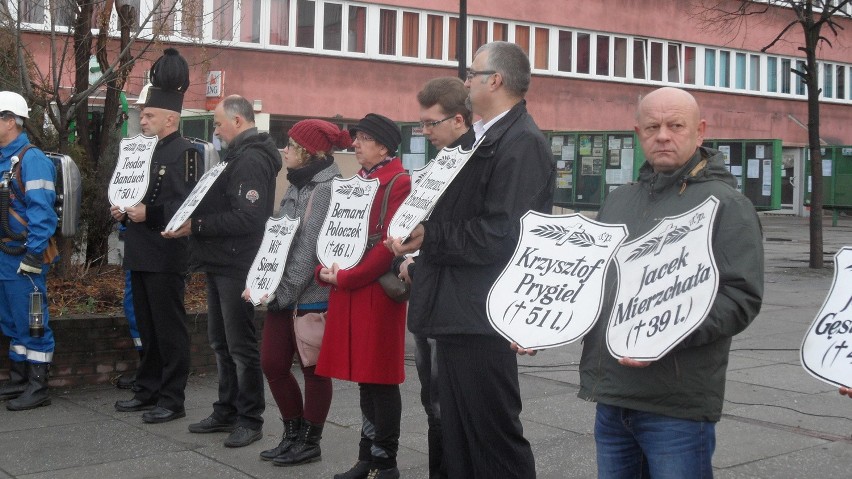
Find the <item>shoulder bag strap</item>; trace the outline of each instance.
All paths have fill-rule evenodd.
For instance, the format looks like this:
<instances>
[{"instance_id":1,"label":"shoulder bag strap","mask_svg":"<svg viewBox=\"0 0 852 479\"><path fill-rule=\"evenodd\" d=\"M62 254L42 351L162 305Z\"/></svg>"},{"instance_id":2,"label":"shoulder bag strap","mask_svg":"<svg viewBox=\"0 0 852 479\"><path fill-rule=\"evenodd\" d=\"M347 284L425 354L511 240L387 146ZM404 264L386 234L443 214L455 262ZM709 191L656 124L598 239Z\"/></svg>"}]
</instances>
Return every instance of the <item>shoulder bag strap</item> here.
<instances>
[{"instance_id":1,"label":"shoulder bag strap","mask_svg":"<svg viewBox=\"0 0 852 479\"><path fill-rule=\"evenodd\" d=\"M387 210L389 196L392 190L393 185L398 177L404 174L404 172L400 172L393 177L388 184L383 196L382 204L380 214L378 226L380 231L383 229L384 222Z\"/></svg>"}]
</instances>

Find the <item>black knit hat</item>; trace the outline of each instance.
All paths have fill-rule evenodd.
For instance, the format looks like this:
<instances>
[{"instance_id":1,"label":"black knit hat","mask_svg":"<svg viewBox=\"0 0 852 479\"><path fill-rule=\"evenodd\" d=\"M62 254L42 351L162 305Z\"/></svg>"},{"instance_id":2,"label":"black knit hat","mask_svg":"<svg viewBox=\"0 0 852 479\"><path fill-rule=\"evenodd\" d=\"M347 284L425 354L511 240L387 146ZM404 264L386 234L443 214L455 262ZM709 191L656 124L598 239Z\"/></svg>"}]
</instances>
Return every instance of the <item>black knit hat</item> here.
<instances>
[{"instance_id":1,"label":"black knit hat","mask_svg":"<svg viewBox=\"0 0 852 479\"><path fill-rule=\"evenodd\" d=\"M160 58L153 64L150 75L151 84L145 106L181 112L184 94L189 85L189 71L187 61L173 48L168 48Z\"/></svg>"},{"instance_id":2,"label":"black knit hat","mask_svg":"<svg viewBox=\"0 0 852 479\"><path fill-rule=\"evenodd\" d=\"M361 131L366 134L373 137L377 142L387 147L389 155L395 155L396 151L402 140L402 136L400 128L393 121L386 117L375 113L369 113L356 124L349 129L350 135L354 138L357 131Z\"/></svg>"}]
</instances>

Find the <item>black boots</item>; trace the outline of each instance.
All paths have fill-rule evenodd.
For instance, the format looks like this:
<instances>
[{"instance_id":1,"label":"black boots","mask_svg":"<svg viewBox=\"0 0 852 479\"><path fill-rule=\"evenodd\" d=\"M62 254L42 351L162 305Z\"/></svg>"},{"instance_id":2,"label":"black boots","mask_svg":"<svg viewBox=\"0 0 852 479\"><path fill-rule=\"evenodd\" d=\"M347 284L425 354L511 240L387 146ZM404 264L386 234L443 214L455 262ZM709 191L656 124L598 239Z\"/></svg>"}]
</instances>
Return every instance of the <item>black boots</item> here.
<instances>
[{"instance_id":1,"label":"black boots","mask_svg":"<svg viewBox=\"0 0 852 479\"><path fill-rule=\"evenodd\" d=\"M9 380L0 387L0 400L14 399L21 395L27 388L27 369L26 362L10 361Z\"/></svg>"},{"instance_id":2,"label":"black boots","mask_svg":"<svg viewBox=\"0 0 852 479\"><path fill-rule=\"evenodd\" d=\"M287 452L273 459L274 466L293 466L317 461L321 460L321 456L320 441L322 437L323 424L315 424L303 418L296 444L291 447Z\"/></svg>"},{"instance_id":3,"label":"black boots","mask_svg":"<svg viewBox=\"0 0 852 479\"><path fill-rule=\"evenodd\" d=\"M270 461L290 450L297 442L302 422L302 418L299 418L292 419L283 419L284 431L280 443L274 448L260 452L260 458L266 461Z\"/></svg>"},{"instance_id":4,"label":"black boots","mask_svg":"<svg viewBox=\"0 0 852 479\"><path fill-rule=\"evenodd\" d=\"M21 395L7 403L7 409L11 411L16 411L32 409L41 406L49 405L51 402L48 392L48 384L47 386L49 364L43 363L31 363L27 362L28 383L26 389Z\"/></svg>"}]
</instances>

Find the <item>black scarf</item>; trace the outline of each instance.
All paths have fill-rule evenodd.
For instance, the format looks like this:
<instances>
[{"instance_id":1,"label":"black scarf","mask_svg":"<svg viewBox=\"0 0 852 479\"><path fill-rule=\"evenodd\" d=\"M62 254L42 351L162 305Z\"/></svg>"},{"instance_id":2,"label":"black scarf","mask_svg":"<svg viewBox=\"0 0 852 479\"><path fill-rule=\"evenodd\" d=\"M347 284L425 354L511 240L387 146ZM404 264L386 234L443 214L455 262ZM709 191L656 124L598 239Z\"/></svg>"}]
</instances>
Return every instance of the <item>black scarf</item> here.
<instances>
[{"instance_id":1,"label":"black scarf","mask_svg":"<svg viewBox=\"0 0 852 479\"><path fill-rule=\"evenodd\" d=\"M300 189L311 181L315 175L317 173L327 168L333 164L334 160L332 156L326 156L326 157L312 161L302 167L297 169L287 168L287 180L298 189Z\"/></svg>"}]
</instances>

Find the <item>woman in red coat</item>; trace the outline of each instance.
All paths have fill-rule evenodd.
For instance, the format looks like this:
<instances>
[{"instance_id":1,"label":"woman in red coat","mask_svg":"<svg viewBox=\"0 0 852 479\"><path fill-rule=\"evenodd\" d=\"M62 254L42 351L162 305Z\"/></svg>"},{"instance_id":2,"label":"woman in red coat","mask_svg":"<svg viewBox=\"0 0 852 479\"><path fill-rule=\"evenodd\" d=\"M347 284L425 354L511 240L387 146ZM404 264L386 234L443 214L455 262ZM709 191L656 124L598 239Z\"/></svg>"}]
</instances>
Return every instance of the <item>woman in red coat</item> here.
<instances>
[{"instance_id":1,"label":"woman in red coat","mask_svg":"<svg viewBox=\"0 0 852 479\"><path fill-rule=\"evenodd\" d=\"M372 472L375 479L395 479L399 477L396 461L400 431L401 401L399 386L404 380L405 303L398 303L388 298L377 279L389 270L393 255L383 244L387 236L387 226L397 209L409 194L411 185L399 158L393 156L401 140L401 132L394 122L383 116L370 113L350 130L357 159L362 168L358 175L368 179L379 179L380 185L371 208L369 235L381 234L381 240L369 247L359 264L347 270L339 270L336 263L330 268L318 267L317 272L318 281L331 285L326 327L316 370L317 374L359 383L360 403L363 419L358 461L348 472L335 475L335 479L364 479ZM388 199L384 224L379 228L382 204L388 184L395 178Z\"/></svg>"}]
</instances>

